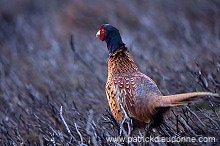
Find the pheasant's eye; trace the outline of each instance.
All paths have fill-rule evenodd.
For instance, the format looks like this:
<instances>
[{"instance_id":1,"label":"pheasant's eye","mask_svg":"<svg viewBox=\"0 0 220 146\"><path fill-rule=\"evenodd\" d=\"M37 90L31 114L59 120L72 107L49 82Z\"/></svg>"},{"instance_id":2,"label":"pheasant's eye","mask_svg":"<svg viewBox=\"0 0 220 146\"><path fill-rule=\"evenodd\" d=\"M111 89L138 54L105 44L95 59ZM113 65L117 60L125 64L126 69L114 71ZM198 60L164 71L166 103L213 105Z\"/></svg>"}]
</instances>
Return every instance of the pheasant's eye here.
<instances>
[{"instance_id":1,"label":"pheasant's eye","mask_svg":"<svg viewBox=\"0 0 220 146\"><path fill-rule=\"evenodd\" d=\"M103 40L105 39L105 35L107 31L103 28L105 27L100 27L100 40L104 41Z\"/></svg>"}]
</instances>

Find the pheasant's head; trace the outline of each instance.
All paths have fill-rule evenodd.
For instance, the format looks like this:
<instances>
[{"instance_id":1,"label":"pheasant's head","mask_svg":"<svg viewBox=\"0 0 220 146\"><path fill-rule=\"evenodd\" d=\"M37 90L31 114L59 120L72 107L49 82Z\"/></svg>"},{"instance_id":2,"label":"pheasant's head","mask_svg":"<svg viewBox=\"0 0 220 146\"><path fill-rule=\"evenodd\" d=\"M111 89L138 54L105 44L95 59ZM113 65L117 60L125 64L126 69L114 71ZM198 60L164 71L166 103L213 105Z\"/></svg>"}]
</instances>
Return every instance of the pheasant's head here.
<instances>
[{"instance_id":1,"label":"pheasant's head","mask_svg":"<svg viewBox=\"0 0 220 146\"><path fill-rule=\"evenodd\" d=\"M109 51L109 55L113 54L114 52L120 48L120 47L125 46L125 45L122 40L118 29L109 24L105 24L101 26L99 31L97 32L96 37L97 37L101 38L99 39L106 42L107 43L107 47Z\"/></svg>"}]
</instances>

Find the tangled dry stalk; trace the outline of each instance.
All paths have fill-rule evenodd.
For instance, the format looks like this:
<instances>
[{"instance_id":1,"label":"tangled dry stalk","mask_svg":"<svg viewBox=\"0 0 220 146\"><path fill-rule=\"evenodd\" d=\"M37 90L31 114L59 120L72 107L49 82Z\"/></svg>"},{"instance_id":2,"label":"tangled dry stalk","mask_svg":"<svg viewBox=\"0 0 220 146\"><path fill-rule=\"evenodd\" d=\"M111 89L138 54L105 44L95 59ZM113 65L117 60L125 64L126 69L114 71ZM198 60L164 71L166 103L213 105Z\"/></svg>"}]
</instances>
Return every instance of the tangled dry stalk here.
<instances>
[{"instance_id":1,"label":"tangled dry stalk","mask_svg":"<svg viewBox=\"0 0 220 146\"><path fill-rule=\"evenodd\" d=\"M13 2L0 0L0 132L0 145L124 145L142 145L147 143L111 142L107 141L107 137L120 137L120 127L123 131L121 136L127 136L126 128L118 126L109 110L104 90L107 74L107 52L105 44L95 38L95 34L101 24L110 23L120 29L125 42L130 49L131 55L141 70L155 80L161 90L165 95L169 94L196 91L220 92L220 3L216 1L167 0L149 1L141 0L133 1L117 0L113 2L96 0L92 2L84 0L50 1L39 0L35 2L23 0ZM204 97L202 104L175 108L161 126L149 134L153 136L187 136L191 137L212 136L216 138L216 143L162 143L151 142L150 145L182 145L186 144L201 145L212 145L220 143L220 125L219 112L220 102L218 98ZM137 129L133 131L132 136L142 136L146 133L144 129Z\"/></svg>"}]
</instances>

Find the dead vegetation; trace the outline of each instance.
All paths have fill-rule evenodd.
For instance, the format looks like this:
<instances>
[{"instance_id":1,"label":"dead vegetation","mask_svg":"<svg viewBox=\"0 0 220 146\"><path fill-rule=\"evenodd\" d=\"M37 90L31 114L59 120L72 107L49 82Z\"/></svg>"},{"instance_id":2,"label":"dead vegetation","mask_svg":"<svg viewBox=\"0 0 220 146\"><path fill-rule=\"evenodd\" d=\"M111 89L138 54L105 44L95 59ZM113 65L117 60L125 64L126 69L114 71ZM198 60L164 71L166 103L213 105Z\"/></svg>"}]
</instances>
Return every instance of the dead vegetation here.
<instances>
[{"instance_id":1,"label":"dead vegetation","mask_svg":"<svg viewBox=\"0 0 220 146\"><path fill-rule=\"evenodd\" d=\"M106 1L96 0L91 2L86 0L48 1L40 0L33 2L28 0L10 1L0 0L0 121L0 145L124 145L129 145L127 143L107 142L106 137L118 137L120 130L109 111L104 89L107 75L107 60L108 54L105 44L94 37L101 24L110 23L120 29L124 41L130 49L131 55L141 70L155 80L161 90L165 95L193 91L207 91L220 93L220 4L217 0L207 1L203 0L199 1L195 0L178 1L170 0L147 1L143 0L131 1ZM150 145L183 145L187 144L200 145L214 145L220 142L220 127L219 110L220 102L218 98L207 97L199 105L174 109L160 128L149 134L153 136L188 136L192 137L211 136L216 138L216 143L150 143ZM140 136L144 135L144 129L134 130L133 136ZM142 145L145 143L129 143L131 145Z\"/></svg>"}]
</instances>

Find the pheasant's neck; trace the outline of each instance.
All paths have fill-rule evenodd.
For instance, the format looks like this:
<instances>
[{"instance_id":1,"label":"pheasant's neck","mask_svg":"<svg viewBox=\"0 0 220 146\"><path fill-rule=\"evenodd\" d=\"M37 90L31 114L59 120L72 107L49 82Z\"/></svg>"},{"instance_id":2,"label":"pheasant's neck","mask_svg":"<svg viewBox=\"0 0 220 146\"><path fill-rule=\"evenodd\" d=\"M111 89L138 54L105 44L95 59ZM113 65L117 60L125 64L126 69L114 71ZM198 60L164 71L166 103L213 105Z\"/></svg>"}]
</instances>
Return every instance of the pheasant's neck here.
<instances>
[{"instance_id":1,"label":"pheasant's neck","mask_svg":"<svg viewBox=\"0 0 220 146\"><path fill-rule=\"evenodd\" d=\"M128 53L127 48L123 48L117 51L109 57L108 62L108 76L112 76L113 74L116 75L114 74L124 75L122 74L126 75L130 75L128 74L136 72L138 71L138 67L134 64L134 61L130 58L129 51Z\"/></svg>"},{"instance_id":2,"label":"pheasant's neck","mask_svg":"<svg viewBox=\"0 0 220 146\"><path fill-rule=\"evenodd\" d=\"M110 56L120 49L122 47L126 48L125 45L122 40L120 35L118 31L113 31L115 32L112 32L109 34L108 35L105 39L105 41L107 44L107 46L109 53Z\"/></svg>"}]
</instances>

